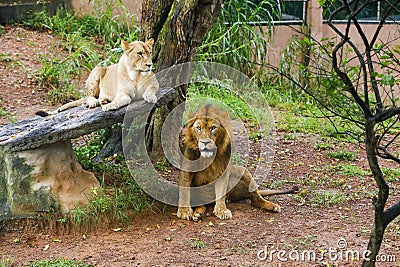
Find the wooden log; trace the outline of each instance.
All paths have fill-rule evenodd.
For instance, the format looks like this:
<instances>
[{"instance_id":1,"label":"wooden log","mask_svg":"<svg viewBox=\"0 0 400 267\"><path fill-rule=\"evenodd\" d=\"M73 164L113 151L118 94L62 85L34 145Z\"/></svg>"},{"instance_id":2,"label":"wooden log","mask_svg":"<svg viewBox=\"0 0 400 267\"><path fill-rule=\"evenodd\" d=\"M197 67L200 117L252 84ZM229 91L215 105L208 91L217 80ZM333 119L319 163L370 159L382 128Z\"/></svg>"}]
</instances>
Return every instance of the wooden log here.
<instances>
[{"instance_id":1,"label":"wooden log","mask_svg":"<svg viewBox=\"0 0 400 267\"><path fill-rule=\"evenodd\" d=\"M100 107L92 109L87 108L84 106L80 106L46 117L35 116L35 117L4 126L0 130L0 147L3 147L12 152L22 151L37 148L41 146L67 140L73 139L92 132L96 130L108 127L114 124L123 122L127 106L115 111L102 111ZM140 115L150 111L154 105L143 100L134 102L129 106L130 116ZM162 105L175 98L175 90L171 88L162 88L158 93L159 100L156 105Z\"/></svg>"}]
</instances>

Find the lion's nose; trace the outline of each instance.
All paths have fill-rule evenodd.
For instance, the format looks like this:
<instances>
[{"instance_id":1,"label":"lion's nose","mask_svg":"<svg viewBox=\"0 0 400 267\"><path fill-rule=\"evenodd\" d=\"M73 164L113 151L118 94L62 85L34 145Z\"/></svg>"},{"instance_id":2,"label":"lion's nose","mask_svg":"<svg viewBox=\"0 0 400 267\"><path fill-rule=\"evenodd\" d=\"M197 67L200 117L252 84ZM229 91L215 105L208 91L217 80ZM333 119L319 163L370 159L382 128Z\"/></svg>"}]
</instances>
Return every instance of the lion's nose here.
<instances>
[{"instance_id":1,"label":"lion's nose","mask_svg":"<svg viewBox=\"0 0 400 267\"><path fill-rule=\"evenodd\" d=\"M150 68L152 65L151 63L147 63L146 66Z\"/></svg>"},{"instance_id":2,"label":"lion's nose","mask_svg":"<svg viewBox=\"0 0 400 267\"><path fill-rule=\"evenodd\" d=\"M210 141L200 141L206 146L210 143L212 142Z\"/></svg>"}]
</instances>

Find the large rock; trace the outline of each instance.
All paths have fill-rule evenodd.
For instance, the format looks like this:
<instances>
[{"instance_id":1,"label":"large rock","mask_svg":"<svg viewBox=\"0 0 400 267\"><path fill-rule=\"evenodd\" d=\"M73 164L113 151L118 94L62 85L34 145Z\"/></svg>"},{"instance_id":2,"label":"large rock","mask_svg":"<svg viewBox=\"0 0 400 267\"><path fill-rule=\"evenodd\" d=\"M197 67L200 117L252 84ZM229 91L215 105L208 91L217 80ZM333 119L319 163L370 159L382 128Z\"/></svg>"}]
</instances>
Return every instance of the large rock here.
<instances>
[{"instance_id":1,"label":"large rock","mask_svg":"<svg viewBox=\"0 0 400 267\"><path fill-rule=\"evenodd\" d=\"M87 203L90 198L92 188L97 188L98 184L96 177L91 173L82 169L78 162L70 141L68 140L55 143L50 145L46 145L35 149L10 153L4 150L0 152L0 217L9 217L34 215L40 212L54 212L58 211L65 212L76 207L76 205L82 205Z\"/></svg>"}]
</instances>

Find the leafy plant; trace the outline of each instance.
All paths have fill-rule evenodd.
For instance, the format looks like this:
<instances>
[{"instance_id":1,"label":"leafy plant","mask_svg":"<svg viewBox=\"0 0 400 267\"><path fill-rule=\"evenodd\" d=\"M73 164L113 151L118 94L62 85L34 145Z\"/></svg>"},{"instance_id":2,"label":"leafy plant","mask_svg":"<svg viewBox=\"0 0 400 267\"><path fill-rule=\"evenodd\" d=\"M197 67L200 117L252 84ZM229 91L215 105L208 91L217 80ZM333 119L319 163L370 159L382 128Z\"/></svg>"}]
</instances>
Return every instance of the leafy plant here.
<instances>
[{"instance_id":1,"label":"leafy plant","mask_svg":"<svg viewBox=\"0 0 400 267\"><path fill-rule=\"evenodd\" d=\"M3 255L0 261L0 267L10 267L14 266L13 263L13 261L11 259L7 258Z\"/></svg>"},{"instance_id":2,"label":"leafy plant","mask_svg":"<svg viewBox=\"0 0 400 267\"><path fill-rule=\"evenodd\" d=\"M219 100L233 110L234 110L237 115L243 120L250 121L255 120L255 116L253 112L244 100L243 100L237 95L232 91L230 91L223 87L211 84L205 83L197 83L199 84L194 84L189 87L187 94L187 99L204 98L209 98ZM230 115L235 115L234 113Z\"/></svg>"},{"instance_id":3,"label":"leafy plant","mask_svg":"<svg viewBox=\"0 0 400 267\"><path fill-rule=\"evenodd\" d=\"M325 206L333 206L345 203L348 201L348 198L344 193L331 191L326 191L324 190L318 191L314 191L310 192L310 201L311 203Z\"/></svg>"},{"instance_id":4,"label":"leafy plant","mask_svg":"<svg viewBox=\"0 0 400 267\"><path fill-rule=\"evenodd\" d=\"M74 260L59 258L61 259L48 259L34 262L29 265L31 267L89 267L94 265L88 264L86 264L82 261L78 260Z\"/></svg>"},{"instance_id":5,"label":"leafy plant","mask_svg":"<svg viewBox=\"0 0 400 267\"><path fill-rule=\"evenodd\" d=\"M197 238L192 238L188 240L190 241L189 242L192 248L201 249L205 248L206 247L206 243L205 242L200 240Z\"/></svg>"},{"instance_id":6,"label":"leafy plant","mask_svg":"<svg viewBox=\"0 0 400 267\"><path fill-rule=\"evenodd\" d=\"M262 70L258 67L258 62L265 62L268 50L268 43L265 36L271 32L266 33L261 22L266 23L272 21L274 16L280 16L280 11L279 6L273 1L269 0L257 1L258 3L249 0L241 1L229 0L224 2L223 8L219 17L213 28L207 35L197 54L197 60L202 61L209 61L222 63L233 67L241 71L249 76L262 76Z\"/></svg>"},{"instance_id":7,"label":"leafy plant","mask_svg":"<svg viewBox=\"0 0 400 267\"><path fill-rule=\"evenodd\" d=\"M334 169L338 170L347 176L354 176L358 177L367 176L371 175L371 172L363 169L356 165L348 164L340 164L334 167L336 168Z\"/></svg>"},{"instance_id":8,"label":"leafy plant","mask_svg":"<svg viewBox=\"0 0 400 267\"><path fill-rule=\"evenodd\" d=\"M350 151L341 150L337 151L330 151L327 153L327 157L330 158L334 158L343 160L348 161L354 161L356 158L358 151Z\"/></svg>"}]
</instances>

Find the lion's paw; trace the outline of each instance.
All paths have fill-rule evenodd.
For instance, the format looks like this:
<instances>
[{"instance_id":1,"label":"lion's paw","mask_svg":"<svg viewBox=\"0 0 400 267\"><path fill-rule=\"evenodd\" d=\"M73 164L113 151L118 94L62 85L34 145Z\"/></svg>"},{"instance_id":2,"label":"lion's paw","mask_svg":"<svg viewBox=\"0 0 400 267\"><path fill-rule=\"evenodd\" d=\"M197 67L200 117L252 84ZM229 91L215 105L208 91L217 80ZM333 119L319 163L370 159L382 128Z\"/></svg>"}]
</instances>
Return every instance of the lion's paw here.
<instances>
[{"instance_id":1,"label":"lion's paw","mask_svg":"<svg viewBox=\"0 0 400 267\"><path fill-rule=\"evenodd\" d=\"M96 99L94 100L89 100L87 101L87 105L89 108L93 108L99 106L100 104L100 102Z\"/></svg>"},{"instance_id":2,"label":"lion's paw","mask_svg":"<svg viewBox=\"0 0 400 267\"><path fill-rule=\"evenodd\" d=\"M193 214L193 221L197 221L201 219L204 215L206 211L206 207L205 206L201 206L196 208Z\"/></svg>"},{"instance_id":3,"label":"lion's paw","mask_svg":"<svg viewBox=\"0 0 400 267\"><path fill-rule=\"evenodd\" d=\"M179 207L177 213L177 217L182 219L191 220L193 216L193 209L190 207Z\"/></svg>"},{"instance_id":4,"label":"lion's paw","mask_svg":"<svg viewBox=\"0 0 400 267\"><path fill-rule=\"evenodd\" d=\"M281 212L281 207L279 205L275 204L274 205L271 211L278 213Z\"/></svg>"},{"instance_id":5,"label":"lion's paw","mask_svg":"<svg viewBox=\"0 0 400 267\"><path fill-rule=\"evenodd\" d=\"M150 103L156 103L157 101L157 96L152 94L145 94L147 93L143 94L143 99L146 101Z\"/></svg>"},{"instance_id":6,"label":"lion's paw","mask_svg":"<svg viewBox=\"0 0 400 267\"><path fill-rule=\"evenodd\" d=\"M115 103L111 102L112 103L109 103L105 105L102 106L102 110L105 111L116 110L120 107Z\"/></svg>"},{"instance_id":7,"label":"lion's paw","mask_svg":"<svg viewBox=\"0 0 400 267\"><path fill-rule=\"evenodd\" d=\"M214 210L214 214L220 219L224 220L232 218L232 214L230 210L226 208L221 208L215 207Z\"/></svg>"}]
</instances>

